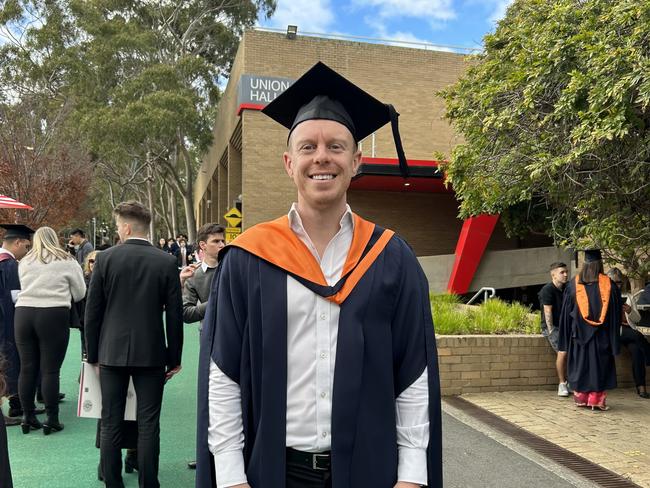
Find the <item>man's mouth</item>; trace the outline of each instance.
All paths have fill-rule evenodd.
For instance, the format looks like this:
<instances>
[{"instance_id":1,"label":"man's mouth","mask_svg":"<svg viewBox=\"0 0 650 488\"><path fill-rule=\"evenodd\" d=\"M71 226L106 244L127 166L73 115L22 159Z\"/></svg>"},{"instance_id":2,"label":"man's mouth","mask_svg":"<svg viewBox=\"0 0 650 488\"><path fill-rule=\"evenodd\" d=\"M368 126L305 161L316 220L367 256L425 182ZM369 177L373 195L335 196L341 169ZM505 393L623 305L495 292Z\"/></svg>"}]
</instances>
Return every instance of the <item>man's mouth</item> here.
<instances>
[{"instance_id":1,"label":"man's mouth","mask_svg":"<svg viewBox=\"0 0 650 488\"><path fill-rule=\"evenodd\" d=\"M329 174L313 174L315 175L310 175L309 178L315 180L330 180L334 179L337 175Z\"/></svg>"}]
</instances>

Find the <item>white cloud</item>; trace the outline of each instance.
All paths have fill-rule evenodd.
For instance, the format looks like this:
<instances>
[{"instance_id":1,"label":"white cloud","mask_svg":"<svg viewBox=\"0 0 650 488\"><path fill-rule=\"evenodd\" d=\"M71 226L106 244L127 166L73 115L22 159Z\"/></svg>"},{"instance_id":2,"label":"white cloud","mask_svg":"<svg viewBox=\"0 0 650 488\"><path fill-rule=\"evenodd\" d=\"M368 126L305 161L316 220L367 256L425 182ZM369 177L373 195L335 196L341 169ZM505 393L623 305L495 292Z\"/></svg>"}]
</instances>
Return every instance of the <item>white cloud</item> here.
<instances>
[{"instance_id":1,"label":"white cloud","mask_svg":"<svg viewBox=\"0 0 650 488\"><path fill-rule=\"evenodd\" d=\"M505 15L507 9L513 2L513 0L465 0L465 6L480 5L491 11L491 13L488 18L489 22L495 23L502 19Z\"/></svg>"},{"instance_id":2,"label":"white cloud","mask_svg":"<svg viewBox=\"0 0 650 488\"><path fill-rule=\"evenodd\" d=\"M499 0L495 2L494 10L490 17L490 21L495 23L502 19L505 15L507 8L509 7L513 0Z\"/></svg>"},{"instance_id":3,"label":"white cloud","mask_svg":"<svg viewBox=\"0 0 650 488\"><path fill-rule=\"evenodd\" d=\"M419 18L434 23L454 19L456 14L453 8L453 0L352 0L352 6L370 8L376 9L377 15L382 19L407 18Z\"/></svg>"},{"instance_id":4,"label":"white cloud","mask_svg":"<svg viewBox=\"0 0 650 488\"><path fill-rule=\"evenodd\" d=\"M305 32L312 32L325 33L329 31L335 19L334 12L330 0L279 0L277 8L272 18L265 21L260 19L261 25L283 29L290 25L297 25L299 30Z\"/></svg>"}]
</instances>

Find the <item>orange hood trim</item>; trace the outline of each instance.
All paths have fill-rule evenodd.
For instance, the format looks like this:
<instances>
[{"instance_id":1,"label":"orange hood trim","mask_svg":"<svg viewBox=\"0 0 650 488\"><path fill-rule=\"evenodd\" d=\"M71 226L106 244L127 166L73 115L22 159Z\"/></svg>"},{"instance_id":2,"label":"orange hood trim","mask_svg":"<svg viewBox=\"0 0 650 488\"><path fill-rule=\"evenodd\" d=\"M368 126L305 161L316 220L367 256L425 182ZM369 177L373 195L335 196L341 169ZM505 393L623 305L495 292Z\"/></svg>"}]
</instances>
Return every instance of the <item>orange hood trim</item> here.
<instances>
[{"instance_id":1,"label":"orange hood trim","mask_svg":"<svg viewBox=\"0 0 650 488\"><path fill-rule=\"evenodd\" d=\"M605 274L600 274L598 280L599 291L602 305L600 316L598 321L593 321L587 318L589 314L589 303L585 285L579 282L579 276L575 276L576 295L576 299L579 311L584 321L590 325L596 327L602 325L605 319L608 310L611 290L611 280Z\"/></svg>"},{"instance_id":2,"label":"orange hood trim","mask_svg":"<svg viewBox=\"0 0 650 488\"><path fill-rule=\"evenodd\" d=\"M240 235L229 245L241 248L270 263L283 269L289 273L324 287L328 286L319 263L312 253L290 228L288 216L286 215L274 220L256 225ZM362 255L370 240L375 228L375 224L365 220L353 213L354 223L354 231L351 246L342 273L342 277L350 274L340 291L327 299L340 305L347 297L387 244L394 232L386 229L370 251L361 259Z\"/></svg>"}]
</instances>

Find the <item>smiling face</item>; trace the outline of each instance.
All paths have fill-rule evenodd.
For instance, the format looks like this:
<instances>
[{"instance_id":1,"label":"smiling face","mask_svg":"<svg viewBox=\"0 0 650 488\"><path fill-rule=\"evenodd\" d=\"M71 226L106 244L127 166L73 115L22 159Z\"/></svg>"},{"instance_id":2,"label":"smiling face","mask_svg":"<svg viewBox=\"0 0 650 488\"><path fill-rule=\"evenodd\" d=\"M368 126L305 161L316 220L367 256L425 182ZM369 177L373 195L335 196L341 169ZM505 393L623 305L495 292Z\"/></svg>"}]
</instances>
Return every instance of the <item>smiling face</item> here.
<instances>
[{"instance_id":1,"label":"smiling face","mask_svg":"<svg viewBox=\"0 0 650 488\"><path fill-rule=\"evenodd\" d=\"M288 149L283 156L286 171L293 180L298 190L298 203L300 207L307 207L313 210L323 210L346 206L346 193L352 178L357 172L361 159L361 154L349 130L339 122L318 119L301 122L292 132Z\"/></svg>"}]
</instances>

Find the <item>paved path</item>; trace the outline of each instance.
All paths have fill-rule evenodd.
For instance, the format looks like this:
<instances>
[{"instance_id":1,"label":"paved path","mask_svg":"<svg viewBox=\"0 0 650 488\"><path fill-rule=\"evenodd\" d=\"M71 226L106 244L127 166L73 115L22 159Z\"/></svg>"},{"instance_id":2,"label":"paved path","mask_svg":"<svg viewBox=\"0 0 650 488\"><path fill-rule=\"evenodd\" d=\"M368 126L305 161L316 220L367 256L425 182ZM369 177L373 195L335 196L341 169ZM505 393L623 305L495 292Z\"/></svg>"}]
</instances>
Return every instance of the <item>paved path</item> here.
<instances>
[{"instance_id":1,"label":"paved path","mask_svg":"<svg viewBox=\"0 0 650 488\"><path fill-rule=\"evenodd\" d=\"M444 413L443 418L444 482L445 488L523 488L565 488L573 485L565 479L526 458L482 433Z\"/></svg>"},{"instance_id":2,"label":"paved path","mask_svg":"<svg viewBox=\"0 0 650 488\"><path fill-rule=\"evenodd\" d=\"M608 404L612 409L607 412L595 412L575 407L572 398L559 398L553 392L545 391L464 394L463 398L533 433L629 479L643 487L650 488L650 400L640 399L632 389L619 389L608 393Z\"/></svg>"}]
</instances>

